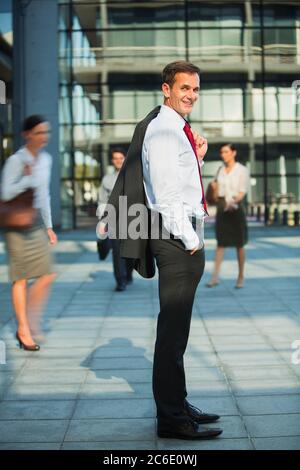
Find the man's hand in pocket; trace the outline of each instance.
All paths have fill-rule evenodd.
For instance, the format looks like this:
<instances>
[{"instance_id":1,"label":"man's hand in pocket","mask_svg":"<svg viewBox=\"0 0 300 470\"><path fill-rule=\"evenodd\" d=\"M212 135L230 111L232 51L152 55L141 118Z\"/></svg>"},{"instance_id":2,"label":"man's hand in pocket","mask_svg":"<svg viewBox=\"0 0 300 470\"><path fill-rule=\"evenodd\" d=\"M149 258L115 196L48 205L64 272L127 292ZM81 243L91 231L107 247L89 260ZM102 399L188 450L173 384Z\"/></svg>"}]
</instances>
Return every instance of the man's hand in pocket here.
<instances>
[{"instance_id":1,"label":"man's hand in pocket","mask_svg":"<svg viewBox=\"0 0 300 470\"><path fill-rule=\"evenodd\" d=\"M197 251L200 249L200 245L196 245L198 246L196 247L190 251L190 255L192 255Z\"/></svg>"}]
</instances>

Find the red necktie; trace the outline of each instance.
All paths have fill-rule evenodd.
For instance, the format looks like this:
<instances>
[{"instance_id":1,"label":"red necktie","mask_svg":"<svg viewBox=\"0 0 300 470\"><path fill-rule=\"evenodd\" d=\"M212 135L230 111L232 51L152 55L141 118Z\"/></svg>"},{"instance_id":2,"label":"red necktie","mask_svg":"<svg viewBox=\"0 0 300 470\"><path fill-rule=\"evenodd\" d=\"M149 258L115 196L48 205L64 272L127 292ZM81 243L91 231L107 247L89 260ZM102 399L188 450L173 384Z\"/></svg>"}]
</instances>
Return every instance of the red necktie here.
<instances>
[{"instance_id":1,"label":"red necktie","mask_svg":"<svg viewBox=\"0 0 300 470\"><path fill-rule=\"evenodd\" d=\"M201 171L198 159L194 137L192 132L190 124L186 122L183 129L193 149L197 162L198 169L199 173L200 182L202 190L202 196L203 194L202 202L204 209L207 215L209 215L208 213L207 204L206 202L204 190L202 178Z\"/></svg>"}]
</instances>

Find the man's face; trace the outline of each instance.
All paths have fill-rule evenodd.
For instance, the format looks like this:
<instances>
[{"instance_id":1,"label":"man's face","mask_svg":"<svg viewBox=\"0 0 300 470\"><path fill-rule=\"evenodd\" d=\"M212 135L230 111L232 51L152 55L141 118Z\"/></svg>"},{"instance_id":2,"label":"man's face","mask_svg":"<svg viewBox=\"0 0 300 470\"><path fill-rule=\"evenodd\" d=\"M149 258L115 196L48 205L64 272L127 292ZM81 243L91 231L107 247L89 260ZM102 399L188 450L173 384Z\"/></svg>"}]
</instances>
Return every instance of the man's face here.
<instances>
[{"instance_id":1,"label":"man's face","mask_svg":"<svg viewBox=\"0 0 300 470\"><path fill-rule=\"evenodd\" d=\"M118 171L120 170L123 164L125 157L123 153L121 152L113 152L112 157L112 163L115 169Z\"/></svg>"},{"instance_id":2,"label":"man's face","mask_svg":"<svg viewBox=\"0 0 300 470\"><path fill-rule=\"evenodd\" d=\"M196 102L199 96L200 86L200 81L198 73L191 74L180 72L175 75L175 81L172 87L165 83L161 86L165 97L165 104L169 106L179 113L183 117L190 113L192 111L194 103Z\"/></svg>"},{"instance_id":3,"label":"man's face","mask_svg":"<svg viewBox=\"0 0 300 470\"><path fill-rule=\"evenodd\" d=\"M48 144L50 132L50 126L48 122L44 122L39 124L29 131L28 131L24 133L27 143L38 149L44 147Z\"/></svg>"}]
</instances>

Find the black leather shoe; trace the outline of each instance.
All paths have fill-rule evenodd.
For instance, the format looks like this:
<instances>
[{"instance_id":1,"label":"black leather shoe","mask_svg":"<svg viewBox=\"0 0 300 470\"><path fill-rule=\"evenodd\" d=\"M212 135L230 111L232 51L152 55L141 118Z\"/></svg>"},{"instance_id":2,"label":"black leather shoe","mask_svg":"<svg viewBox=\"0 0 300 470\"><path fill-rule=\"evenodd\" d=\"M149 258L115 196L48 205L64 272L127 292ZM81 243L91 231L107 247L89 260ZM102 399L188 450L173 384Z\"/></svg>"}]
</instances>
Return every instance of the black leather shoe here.
<instances>
[{"instance_id":1,"label":"black leather shoe","mask_svg":"<svg viewBox=\"0 0 300 470\"><path fill-rule=\"evenodd\" d=\"M158 424L157 431L158 437L163 438L172 438L188 440L206 439L210 439L215 438L223 432L222 429L217 428L211 429L200 426L197 423L190 419L182 421L182 423L171 426L166 427Z\"/></svg>"},{"instance_id":2,"label":"black leather shoe","mask_svg":"<svg viewBox=\"0 0 300 470\"><path fill-rule=\"evenodd\" d=\"M194 421L199 424L206 424L214 422L220 419L220 416L216 414L209 414L204 412L198 408L190 404L186 401L185 402L185 413Z\"/></svg>"},{"instance_id":3,"label":"black leather shoe","mask_svg":"<svg viewBox=\"0 0 300 470\"><path fill-rule=\"evenodd\" d=\"M116 292L122 292L126 290L126 285L124 284L118 284L115 289Z\"/></svg>"}]
</instances>

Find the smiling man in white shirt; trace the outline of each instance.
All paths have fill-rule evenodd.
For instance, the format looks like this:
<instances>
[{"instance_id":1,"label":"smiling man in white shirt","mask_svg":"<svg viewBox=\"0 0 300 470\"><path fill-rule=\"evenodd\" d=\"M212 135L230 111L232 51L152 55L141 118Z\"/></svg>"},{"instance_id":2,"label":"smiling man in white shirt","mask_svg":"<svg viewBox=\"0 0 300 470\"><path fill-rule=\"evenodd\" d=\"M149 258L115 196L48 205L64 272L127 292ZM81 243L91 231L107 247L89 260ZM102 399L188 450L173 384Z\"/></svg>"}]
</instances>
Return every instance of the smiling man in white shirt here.
<instances>
[{"instance_id":1,"label":"smiling man in white shirt","mask_svg":"<svg viewBox=\"0 0 300 470\"><path fill-rule=\"evenodd\" d=\"M143 175L147 206L151 211L158 212L161 223L161 231L158 239L151 238L150 244L159 272L160 313L158 319L153 370L153 391L157 409L157 432L159 437L190 439L212 438L221 434L221 429L204 428L202 424L214 422L219 419L218 415L205 413L188 403L183 358L188 340L193 304L196 290L202 276L205 262L203 232L203 221L207 211L201 173L202 162L207 150L207 140L192 131L186 119L198 98L200 89L200 70L193 64L183 61L178 61L167 65L162 74L164 102L157 117L153 119L147 127L142 150ZM162 236L163 230L170 234L169 239Z\"/></svg>"}]
</instances>

